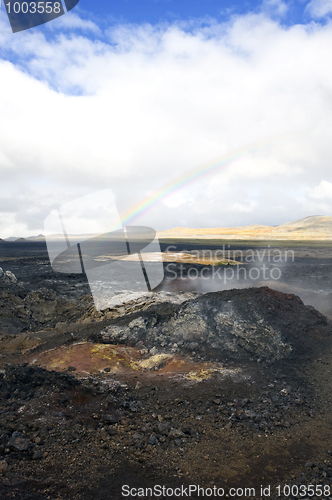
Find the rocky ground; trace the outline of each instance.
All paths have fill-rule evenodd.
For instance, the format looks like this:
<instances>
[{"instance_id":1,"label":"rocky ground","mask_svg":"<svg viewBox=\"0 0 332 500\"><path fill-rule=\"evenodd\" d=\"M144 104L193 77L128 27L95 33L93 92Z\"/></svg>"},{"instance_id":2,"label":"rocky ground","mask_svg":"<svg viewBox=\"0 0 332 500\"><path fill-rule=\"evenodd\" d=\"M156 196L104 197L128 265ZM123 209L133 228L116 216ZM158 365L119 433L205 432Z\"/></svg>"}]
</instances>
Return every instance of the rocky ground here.
<instances>
[{"instance_id":1,"label":"rocky ground","mask_svg":"<svg viewBox=\"0 0 332 500\"><path fill-rule=\"evenodd\" d=\"M147 488L157 484L172 488L199 484L205 488L225 488L225 497L231 488L256 488L246 497L261 498L260 487L271 485L271 498L278 498L276 485L330 485L332 474L332 453L331 416L332 330L330 320L292 294L274 291L267 287L225 291L208 294L161 292L128 298L120 296L111 308L101 313L95 310L86 282L72 275L64 276L58 281L41 255L30 260L35 267L36 277L34 282L20 260L5 261L0 280L0 498L65 500L120 499L122 485ZM310 492L301 491L287 498L312 498ZM326 488L324 498L332 497Z\"/></svg>"}]
</instances>

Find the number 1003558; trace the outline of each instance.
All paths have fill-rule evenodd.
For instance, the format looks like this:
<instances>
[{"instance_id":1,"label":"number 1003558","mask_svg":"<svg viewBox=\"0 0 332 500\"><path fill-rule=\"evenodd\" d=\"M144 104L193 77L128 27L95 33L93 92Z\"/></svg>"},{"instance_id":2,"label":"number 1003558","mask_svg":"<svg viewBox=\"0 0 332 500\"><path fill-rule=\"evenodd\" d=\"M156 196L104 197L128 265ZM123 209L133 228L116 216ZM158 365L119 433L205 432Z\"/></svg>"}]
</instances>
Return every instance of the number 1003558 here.
<instances>
[{"instance_id":1,"label":"number 1003558","mask_svg":"<svg viewBox=\"0 0 332 500\"><path fill-rule=\"evenodd\" d=\"M61 6L60 2L21 2L23 3L17 2L9 2L5 4L7 9L8 14L14 13L17 14L23 13L24 14L28 14L26 13L32 14L37 13L41 14L45 13L52 14L50 13L59 14L61 11Z\"/></svg>"}]
</instances>

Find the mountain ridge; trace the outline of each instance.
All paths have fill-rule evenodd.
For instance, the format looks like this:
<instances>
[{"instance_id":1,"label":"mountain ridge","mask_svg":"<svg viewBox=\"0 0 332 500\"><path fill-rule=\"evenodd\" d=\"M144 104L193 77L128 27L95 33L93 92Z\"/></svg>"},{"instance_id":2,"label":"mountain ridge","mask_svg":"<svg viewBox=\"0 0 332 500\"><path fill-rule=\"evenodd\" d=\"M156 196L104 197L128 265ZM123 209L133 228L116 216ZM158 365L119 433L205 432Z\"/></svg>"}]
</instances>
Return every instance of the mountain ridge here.
<instances>
[{"instance_id":1,"label":"mountain ridge","mask_svg":"<svg viewBox=\"0 0 332 500\"><path fill-rule=\"evenodd\" d=\"M318 240L332 239L332 217L323 215L315 215L282 224L278 226L256 224L258 225L253 225L229 227L207 228L191 228L178 226L174 228L162 231L158 231L158 238L180 237L185 238L213 238L238 239L304 239L320 239Z\"/></svg>"},{"instance_id":2,"label":"mountain ridge","mask_svg":"<svg viewBox=\"0 0 332 500\"><path fill-rule=\"evenodd\" d=\"M158 238L181 238L216 239L220 238L227 239L271 239L314 240L332 240L332 216L320 215L314 215L281 224L277 226L258 224L254 224L243 226L226 227L204 228L192 228L183 226L179 226L164 230L157 231ZM11 237L4 239L0 238L1 242L30 242L45 241L45 236L41 234L34 236L30 236L23 238L15 237ZM94 237L97 235L78 235L84 238ZM62 238L62 235L52 235L52 237L58 236Z\"/></svg>"}]
</instances>

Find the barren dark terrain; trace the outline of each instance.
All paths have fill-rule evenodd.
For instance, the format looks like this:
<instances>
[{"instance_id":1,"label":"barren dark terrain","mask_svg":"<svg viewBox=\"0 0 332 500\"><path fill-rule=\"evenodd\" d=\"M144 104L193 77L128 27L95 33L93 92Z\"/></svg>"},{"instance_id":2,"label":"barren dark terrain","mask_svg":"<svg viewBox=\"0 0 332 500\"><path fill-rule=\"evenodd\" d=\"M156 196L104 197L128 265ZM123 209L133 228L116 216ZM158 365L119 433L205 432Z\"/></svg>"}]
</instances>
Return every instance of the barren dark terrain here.
<instances>
[{"instance_id":1,"label":"barren dark terrain","mask_svg":"<svg viewBox=\"0 0 332 500\"><path fill-rule=\"evenodd\" d=\"M85 276L55 273L50 266L44 243L6 243L0 245L0 384L0 498L68 500L105 500L125 498L121 493L122 486L150 488L157 484L171 488L199 485L205 488L224 488L224 496L232 496L230 488L255 488L246 494L239 491L233 498L263 498L261 487L271 486L270 498L278 498L277 485L296 485L299 492L286 498L312 498L311 493L299 486L314 485L314 498L331 498L330 490L315 490L317 485L329 486L332 481L332 420L331 375L332 371L331 268L329 249L299 246L293 262L282 267L282 277L276 282L231 282L224 286L221 280L192 280L188 278L189 264L174 267L180 275L174 281L165 266L165 281L154 293L128 300L124 298L102 312L96 311Z\"/></svg>"}]
</instances>

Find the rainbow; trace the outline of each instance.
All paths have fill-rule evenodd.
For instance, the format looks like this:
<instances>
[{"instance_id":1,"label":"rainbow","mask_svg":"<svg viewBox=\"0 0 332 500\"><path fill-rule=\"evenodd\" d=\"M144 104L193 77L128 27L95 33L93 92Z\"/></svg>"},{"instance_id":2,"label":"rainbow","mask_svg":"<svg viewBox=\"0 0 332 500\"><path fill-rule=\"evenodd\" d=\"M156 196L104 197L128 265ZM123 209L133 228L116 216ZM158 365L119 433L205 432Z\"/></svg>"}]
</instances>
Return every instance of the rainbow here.
<instances>
[{"instance_id":1,"label":"rainbow","mask_svg":"<svg viewBox=\"0 0 332 500\"><path fill-rule=\"evenodd\" d=\"M161 188L132 207L121 215L121 221L123 226L133 222L136 218L150 210L156 203L186 186L195 181L199 178L210 173L215 170L232 162L253 151L270 145L285 138L286 134L282 134L273 138L248 145L232 151L225 155L214 160L199 166L180 176L165 185ZM286 136L289 137L289 132Z\"/></svg>"}]
</instances>

